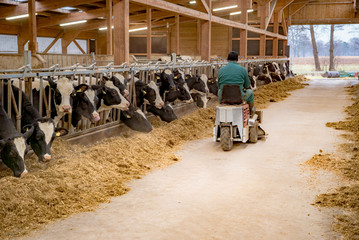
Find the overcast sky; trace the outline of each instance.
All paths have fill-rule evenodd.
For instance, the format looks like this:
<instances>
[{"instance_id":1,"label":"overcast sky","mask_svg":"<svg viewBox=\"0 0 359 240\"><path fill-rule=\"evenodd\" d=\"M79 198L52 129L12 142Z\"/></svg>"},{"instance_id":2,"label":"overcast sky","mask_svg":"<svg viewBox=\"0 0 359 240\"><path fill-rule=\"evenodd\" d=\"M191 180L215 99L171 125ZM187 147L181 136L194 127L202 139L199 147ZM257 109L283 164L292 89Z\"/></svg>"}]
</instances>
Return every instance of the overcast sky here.
<instances>
[{"instance_id":1,"label":"overcast sky","mask_svg":"<svg viewBox=\"0 0 359 240\"><path fill-rule=\"evenodd\" d=\"M359 38L359 24L346 24L348 25L343 25L342 29L335 29L334 35L334 39L337 40L341 40L347 42L352 38L356 37ZM317 25L315 33L316 39L325 42L329 42L330 38L330 25Z\"/></svg>"}]
</instances>

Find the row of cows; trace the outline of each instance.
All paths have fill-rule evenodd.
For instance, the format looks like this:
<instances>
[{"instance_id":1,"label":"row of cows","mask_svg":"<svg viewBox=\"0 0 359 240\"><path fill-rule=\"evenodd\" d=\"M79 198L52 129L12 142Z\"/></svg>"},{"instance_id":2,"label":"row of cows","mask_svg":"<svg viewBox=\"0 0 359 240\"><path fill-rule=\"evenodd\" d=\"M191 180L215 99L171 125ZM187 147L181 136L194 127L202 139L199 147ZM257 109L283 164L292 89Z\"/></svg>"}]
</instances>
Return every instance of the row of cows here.
<instances>
[{"instance_id":1,"label":"row of cows","mask_svg":"<svg viewBox=\"0 0 359 240\"><path fill-rule=\"evenodd\" d=\"M29 144L40 161L51 161L51 146L55 137L63 136L69 133L68 129L56 127L62 118L71 119L71 125L75 128L82 118L88 119L92 122L100 121L100 112L108 112L113 109L120 109L120 120L133 130L144 132L150 132L153 128L141 109L146 104L145 110L159 117L164 121L169 122L178 119L171 104L180 101L193 102L195 98L200 106L205 107L207 96L209 92L207 76L203 74L198 76L189 75L180 70L173 70L168 69L155 74L155 82L136 77L127 79L122 74L116 74L110 77L103 76L97 84L89 85L85 83L78 84L78 82L65 77L60 77L56 79L49 77L40 84L41 80L35 78L32 82L32 103L25 93L22 80L16 79L2 81L3 91L2 101L0 109L0 156L3 163L12 170L15 177L23 177L27 172L24 159ZM9 99L14 99L17 107L21 101L21 134L16 129L17 112L16 107L11 107L11 115L5 111ZM51 96L48 104L43 104L42 116L39 109L41 98L40 90L45 99ZM132 84L136 93L130 98L129 90ZM46 117L47 109L51 109L50 117ZM12 86L10 92L8 84ZM67 118L70 113L72 118Z\"/></svg>"},{"instance_id":2,"label":"row of cows","mask_svg":"<svg viewBox=\"0 0 359 240\"><path fill-rule=\"evenodd\" d=\"M43 80L35 78L32 82L32 103L24 92L24 84L20 84L21 79L2 80L3 88L3 101L0 108L0 156L3 163L12 170L15 177L23 177L27 172L24 159L29 144L40 161L51 160L51 147L53 140L57 137L67 135L69 130L57 126L61 119L71 119L70 124L75 128L82 119L88 119L94 123L100 120L100 113L104 112L105 118L112 109L120 109L120 118L123 123L135 131L150 132L153 128L143 111L149 112L167 122L171 122L177 118L172 106L178 102L195 103L198 107L205 108L210 95L216 96L218 91L217 78L208 78L205 74L197 75L185 74L184 70L178 69L172 70L166 69L160 72L156 72L151 79L140 79L140 74L136 73L133 77L127 78L120 74L115 74L111 76L102 76L96 84L90 84L85 78L79 85L79 81L74 81L66 77L60 77L56 79L49 77ZM273 63L251 64L247 67L252 84L252 88L256 88L257 84L283 80L290 74L286 64L280 65ZM8 99L13 99L18 107L21 101L21 134L16 130L15 126L17 119L16 107L12 107L10 117L3 106L8 106ZM40 104L42 96L50 101L45 104ZM129 94L130 89L134 89L133 94ZM40 111L39 106L44 108Z\"/></svg>"}]
</instances>

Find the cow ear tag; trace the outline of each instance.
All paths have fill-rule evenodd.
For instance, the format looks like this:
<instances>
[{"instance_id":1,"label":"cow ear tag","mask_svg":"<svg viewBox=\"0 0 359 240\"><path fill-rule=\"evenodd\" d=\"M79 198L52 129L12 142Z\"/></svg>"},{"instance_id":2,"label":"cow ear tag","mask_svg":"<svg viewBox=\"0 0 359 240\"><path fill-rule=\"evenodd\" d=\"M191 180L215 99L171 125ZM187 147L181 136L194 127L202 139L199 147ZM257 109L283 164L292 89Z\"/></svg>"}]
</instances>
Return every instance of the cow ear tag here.
<instances>
[{"instance_id":1,"label":"cow ear tag","mask_svg":"<svg viewBox=\"0 0 359 240\"><path fill-rule=\"evenodd\" d=\"M177 76L175 76L174 79L177 79Z\"/></svg>"},{"instance_id":2,"label":"cow ear tag","mask_svg":"<svg viewBox=\"0 0 359 240\"><path fill-rule=\"evenodd\" d=\"M60 132L56 132L56 136L58 137L62 134Z\"/></svg>"},{"instance_id":3,"label":"cow ear tag","mask_svg":"<svg viewBox=\"0 0 359 240\"><path fill-rule=\"evenodd\" d=\"M158 77L157 75L156 79L160 79L159 75Z\"/></svg>"},{"instance_id":4,"label":"cow ear tag","mask_svg":"<svg viewBox=\"0 0 359 240\"><path fill-rule=\"evenodd\" d=\"M80 90L77 90L77 92L82 92L82 89L78 89Z\"/></svg>"},{"instance_id":5,"label":"cow ear tag","mask_svg":"<svg viewBox=\"0 0 359 240\"><path fill-rule=\"evenodd\" d=\"M101 92L106 95L106 92L104 91Z\"/></svg>"},{"instance_id":6,"label":"cow ear tag","mask_svg":"<svg viewBox=\"0 0 359 240\"><path fill-rule=\"evenodd\" d=\"M144 89L143 92L143 94L146 94L147 93Z\"/></svg>"},{"instance_id":7,"label":"cow ear tag","mask_svg":"<svg viewBox=\"0 0 359 240\"><path fill-rule=\"evenodd\" d=\"M30 130L28 129L30 128L26 128L26 131Z\"/></svg>"},{"instance_id":8,"label":"cow ear tag","mask_svg":"<svg viewBox=\"0 0 359 240\"><path fill-rule=\"evenodd\" d=\"M126 115L126 116L129 120L131 117L130 115Z\"/></svg>"}]
</instances>

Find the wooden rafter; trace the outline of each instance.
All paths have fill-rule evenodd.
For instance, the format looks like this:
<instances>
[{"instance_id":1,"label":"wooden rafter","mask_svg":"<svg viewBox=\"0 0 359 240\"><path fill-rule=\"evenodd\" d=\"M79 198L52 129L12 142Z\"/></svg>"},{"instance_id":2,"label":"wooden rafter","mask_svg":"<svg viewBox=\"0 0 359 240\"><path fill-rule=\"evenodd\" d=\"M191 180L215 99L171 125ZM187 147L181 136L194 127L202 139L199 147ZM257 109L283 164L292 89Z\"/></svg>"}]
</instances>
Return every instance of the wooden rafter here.
<instances>
[{"instance_id":1,"label":"wooden rafter","mask_svg":"<svg viewBox=\"0 0 359 240\"><path fill-rule=\"evenodd\" d=\"M93 2L97 2L99 0L75 0L77 1L69 0L53 0L51 1L36 1L35 7L37 11L37 12L41 12L46 11L58 9L62 7L69 6L79 5ZM0 10L0 19L3 18L20 15L29 13L28 12L27 3L22 3L20 4L15 6L1 7Z\"/></svg>"},{"instance_id":2,"label":"wooden rafter","mask_svg":"<svg viewBox=\"0 0 359 240\"><path fill-rule=\"evenodd\" d=\"M269 6L269 16L266 18L265 29L267 29L268 25L273 14L274 10L276 6L277 0L272 0L272 1Z\"/></svg>"},{"instance_id":3,"label":"wooden rafter","mask_svg":"<svg viewBox=\"0 0 359 240\"><path fill-rule=\"evenodd\" d=\"M208 5L205 0L201 0L201 2L207 13L210 13L211 11Z\"/></svg>"},{"instance_id":4,"label":"wooden rafter","mask_svg":"<svg viewBox=\"0 0 359 240\"><path fill-rule=\"evenodd\" d=\"M79 49L83 54L87 54L86 53L76 40L75 38L73 41L74 43Z\"/></svg>"},{"instance_id":5,"label":"wooden rafter","mask_svg":"<svg viewBox=\"0 0 359 240\"><path fill-rule=\"evenodd\" d=\"M46 54L54 45L59 39L63 36L64 32L62 29L55 38L44 51L43 54Z\"/></svg>"}]
</instances>

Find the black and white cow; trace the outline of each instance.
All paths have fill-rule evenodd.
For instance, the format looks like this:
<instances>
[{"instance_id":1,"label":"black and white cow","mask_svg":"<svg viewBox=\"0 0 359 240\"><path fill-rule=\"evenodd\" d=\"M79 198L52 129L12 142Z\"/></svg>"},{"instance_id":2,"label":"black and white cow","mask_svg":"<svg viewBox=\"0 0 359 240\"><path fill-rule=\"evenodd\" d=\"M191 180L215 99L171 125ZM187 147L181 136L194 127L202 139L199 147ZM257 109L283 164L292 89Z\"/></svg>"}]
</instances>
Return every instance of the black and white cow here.
<instances>
[{"instance_id":1,"label":"black and white cow","mask_svg":"<svg viewBox=\"0 0 359 240\"><path fill-rule=\"evenodd\" d=\"M172 106L167 102L166 102L164 106L160 109L159 109L152 105L148 105L146 110L156 116L158 116L160 117L162 121L170 122L176 120L177 118Z\"/></svg>"},{"instance_id":2,"label":"black and white cow","mask_svg":"<svg viewBox=\"0 0 359 240\"><path fill-rule=\"evenodd\" d=\"M130 103L129 102L123 95L125 92L124 90L122 95L120 90L116 85L118 85L119 80L115 78L108 78L104 77L101 82L100 85L104 87L106 87L106 91L102 92L104 93L101 98L99 102L100 107L98 107L98 112L105 111L105 110L109 111L113 108L118 109L124 111L128 110L129 108ZM111 97L117 101L111 101Z\"/></svg>"},{"instance_id":3,"label":"black and white cow","mask_svg":"<svg viewBox=\"0 0 359 240\"><path fill-rule=\"evenodd\" d=\"M129 110L120 112L120 118L123 123L127 126L133 130L141 132L149 132L153 130L153 127L143 112L139 109L131 105L129 106Z\"/></svg>"},{"instance_id":4,"label":"black and white cow","mask_svg":"<svg viewBox=\"0 0 359 240\"><path fill-rule=\"evenodd\" d=\"M164 97L167 95L172 95L167 93L169 93L177 91L177 87L174 81L174 76L173 72L169 69L165 69L162 73L158 74L158 73L155 74L156 80L157 78L157 83L161 82L160 87L160 93L162 97L166 102L168 100Z\"/></svg>"},{"instance_id":5,"label":"black and white cow","mask_svg":"<svg viewBox=\"0 0 359 240\"><path fill-rule=\"evenodd\" d=\"M254 68L254 72L253 75L257 77L257 84L267 84L272 83L272 78L267 67L268 66L266 66L262 64L256 64Z\"/></svg>"},{"instance_id":6,"label":"black and white cow","mask_svg":"<svg viewBox=\"0 0 359 240\"><path fill-rule=\"evenodd\" d=\"M12 170L15 177L22 177L26 175L27 171L26 166L24 160L25 155L28 149L26 142L29 137L33 134L34 128L30 128L26 133L22 134L18 133L15 128L13 124L3 108L2 104L0 104L0 156L4 164Z\"/></svg>"},{"instance_id":7,"label":"black and white cow","mask_svg":"<svg viewBox=\"0 0 359 240\"><path fill-rule=\"evenodd\" d=\"M208 79L207 75L203 74L199 75L201 76L196 76L186 75L186 81L190 91L192 97L197 106L201 108L205 108L207 107L207 103L209 99L207 95L210 93L208 86Z\"/></svg>"},{"instance_id":8,"label":"black and white cow","mask_svg":"<svg viewBox=\"0 0 359 240\"><path fill-rule=\"evenodd\" d=\"M273 82L274 81L281 81L285 79L282 79L281 74L278 63L274 62L268 62L263 65L266 66L268 68L270 76L271 76Z\"/></svg>"},{"instance_id":9,"label":"black and white cow","mask_svg":"<svg viewBox=\"0 0 359 240\"><path fill-rule=\"evenodd\" d=\"M209 78L207 82L207 85L210 93L216 96L218 96L218 82L217 78Z\"/></svg>"},{"instance_id":10,"label":"black and white cow","mask_svg":"<svg viewBox=\"0 0 359 240\"><path fill-rule=\"evenodd\" d=\"M188 103L194 102L193 101L190 91L190 90L185 79L185 75L183 71L178 69L173 71L174 77L174 81L177 88L177 91L172 91L174 96L166 96L166 99L170 102L172 102L177 99L178 99L182 101L186 101ZM171 97L173 101L170 100Z\"/></svg>"},{"instance_id":11,"label":"black and white cow","mask_svg":"<svg viewBox=\"0 0 359 240\"><path fill-rule=\"evenodd\" d=\"M150 105L154 105L157 108L161 109L164 104L164 103L159 92L159 88L157 84L153 81L151 81L147 84L135 77L136 102L137 107L141 106L145 103Z\"/></svg>"},{"instance_id":12,"label":"black and white cow","mask_svg":"<svg viewBox=\"0 0 359 240\"><path fill-rule=\"evenodd\" d=\"M28 139L28 142L36 155L38 156L39 161L47 160L51 160L51 146L53 141L56 136L64 136L69 132L63 128L56 128L54 121L50 118L43 118L35 107L31 103L25 93L21 91L21 100L22 98L21 107L22 105L21 114L21 128L23 133L29 128L34 128L33 133ZM16 103L19 105L19 88L12 86L12 89ZM12 113L11 113L13 124L17 123L16 122L16 114L14 108L12 108ZM8 93L7 91L4 91L4 104L7 105ZM5 87L7 87L7 83L4 83Z\"/></svg>"},{"instance_id":13,"label":"black and white cow","mask_svg":"<svg viewBox=\"0 0 359 240\"><path fill-rule=\"evenodd\" d=\"M102 89L98 90L96 90L86 84L81 84L77 86L76 85L75 90L76 92L72 93L71 97L73 98L72 103L72 109L73 107L71 122L74 127L76 127L79 121L84 117L88 119L92 122L94 123L100 120L100 117L97 111L97 106L99 101L98 94L99 91L102 91Z\"/></svg>"}]
</instances>

